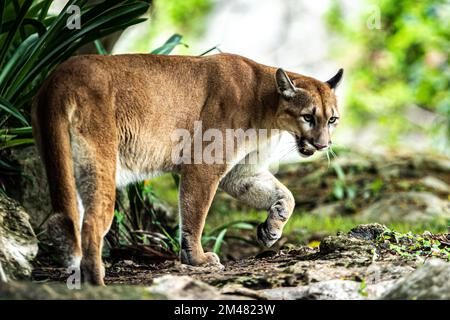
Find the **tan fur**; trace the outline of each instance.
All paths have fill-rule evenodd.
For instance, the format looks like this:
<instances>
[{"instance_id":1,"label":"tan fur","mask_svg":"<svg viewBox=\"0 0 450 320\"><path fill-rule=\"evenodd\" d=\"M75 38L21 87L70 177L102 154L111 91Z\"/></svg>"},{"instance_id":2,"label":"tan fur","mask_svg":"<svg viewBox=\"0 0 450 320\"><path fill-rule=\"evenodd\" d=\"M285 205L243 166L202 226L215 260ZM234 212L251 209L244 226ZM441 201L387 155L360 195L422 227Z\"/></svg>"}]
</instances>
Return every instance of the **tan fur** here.
<instances>
[{"instance_id":1,"label":"tan fur","mask_svg":"<svg viewBox=\"0 0 450 320\"><path fill-rule=\"evenodd\" d=\"M282 72L236 55L220 54L206 57L166 56L153 55L81 56L72 58L63 64L49 77L36 97L33 106L33 129L47 171L54 210L63 221L66 234L66 248L74 262L81 259L82 274L85 280L98 284L103 284L101 253L103 238L109 229L113 216L116 183L121 185L150 176L158 172L176 172L180 174L180 205L182 262L197 265L208 263L219 263L217 256L203 251L200 240L207 213L217 188L221 188L237 198L259 208L268 210L269 215L265 223L258 228L258 239L269 247L281 236L281 232L295 205L292 195L266 168L239 163L238 149L235 164L172 164L171 153L177 142L171 140L171 133L176 129L186 129L193 134L194 121L202 120L203 129L279 129L291 132L301 141L298 148L309 147L317 140L328 144L330 127L327 123L332 114L338 112L334 92L326 83L294 73L288 73L292 87L284 85ZM309 131L300 118L305 109L314 109L319 126Z\"/></svg>"}]
</instances>

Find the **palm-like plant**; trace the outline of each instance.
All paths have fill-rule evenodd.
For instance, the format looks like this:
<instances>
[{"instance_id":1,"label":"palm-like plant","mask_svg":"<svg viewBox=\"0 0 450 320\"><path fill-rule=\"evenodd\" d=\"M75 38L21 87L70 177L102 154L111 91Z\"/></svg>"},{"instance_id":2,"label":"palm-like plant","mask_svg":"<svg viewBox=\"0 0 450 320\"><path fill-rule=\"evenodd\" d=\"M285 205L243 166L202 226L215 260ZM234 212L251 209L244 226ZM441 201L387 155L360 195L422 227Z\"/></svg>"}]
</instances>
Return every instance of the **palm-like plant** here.
<instances>
[{"instance_id":1,"label":"palm-like plant","mask_svg":"<svg viewBox=\"0 0 450 320\"><path fill-rule=\"evenodd\" d=\"M106 0L99 3L90 5L87 0L70 0L58 15L50 15L48 12L53 0L14 0L8 1L0 0L0 150L25 144L33 143L29 121L29 109L31 100L48 74L59 64L75 53L81 46L110 34L146 20L140 17L148 10L150 1L124 0ZM67 24L73 16L73 12L68 13L69 6L77 6L79 13L80 28L69 29Z\"/></svg>"}]
</instances>

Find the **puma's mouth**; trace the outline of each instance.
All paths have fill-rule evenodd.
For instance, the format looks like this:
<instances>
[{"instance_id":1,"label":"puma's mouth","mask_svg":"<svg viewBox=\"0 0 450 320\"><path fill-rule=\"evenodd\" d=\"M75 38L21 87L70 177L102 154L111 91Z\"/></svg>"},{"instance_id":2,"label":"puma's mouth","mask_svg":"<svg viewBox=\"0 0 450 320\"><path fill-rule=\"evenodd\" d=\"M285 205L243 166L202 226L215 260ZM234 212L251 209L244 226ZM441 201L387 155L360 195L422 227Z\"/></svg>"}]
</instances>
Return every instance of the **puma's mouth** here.
<instances>
[{"instance_id":1,"label":"puma's mouth","mask_svg":"<svg viewBox=\"0 0 450 320\"><path fill-rule=\"evenodd\" d=\"M303 138L298 137L300 136L295 136L297 147L298 150L301 156L305 157L309 157L313 155L315 153L316 149L308 142Z\"/></svg>"}]
</instances>

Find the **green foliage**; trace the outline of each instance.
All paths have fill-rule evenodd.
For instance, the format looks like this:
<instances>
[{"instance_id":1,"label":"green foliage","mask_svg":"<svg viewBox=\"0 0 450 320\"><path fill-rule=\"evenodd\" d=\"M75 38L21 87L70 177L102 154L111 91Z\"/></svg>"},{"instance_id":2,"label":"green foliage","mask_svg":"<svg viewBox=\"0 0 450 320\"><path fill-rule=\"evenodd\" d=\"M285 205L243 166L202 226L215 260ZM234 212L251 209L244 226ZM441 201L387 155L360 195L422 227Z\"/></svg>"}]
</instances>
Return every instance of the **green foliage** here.
<instances>
[{"instance_id":1,"label":"green foliage","mask_svg":"<svg viewBox=\"0 0 450 320\"><path fill-rule=\"evenodd\" d=\"M116 202L116 207L113 227L111 231L107 236L108 243L110 247L115 248L126 246L152 246L170 253L179 253L179 234L178 226L170 227L167 219L162 212L157 208L161 206L160 200L156 196L151 185L146 182L141 182L126 187L126 200L130 203L123 203L119 196Z\"/></svg>"},{"instance_id":2,"label":"green foliage","mask_svg":"<svg viewBox=\"0 0 450 320\"><path fill-rule=\"evenodd\" d=\"M221 248L227 237L226 236L228 232L234 230L238 231L247 230L253 230L255 222L237 220L239 221L233 221L223 224L218 227L213 229L205 234L202 238L202 245L206 245L210 242L214 242L213 248L213 252L219 254L221 250ZM230 236L230 238L246 242L249 241L239 236Z\"/></svg>"},{"instance_id":3,"label":"green foliage","mask_svg":"<svg viewBox=\"0 0 450 320\"><path fill-rule=\"evenodd\" d=\"M138 36L134 40L130 50L134 52L148 52L150 48L154 47L155 43L159 42L161 38L174 33L187 35L189 40L197 38L201 36L205 30L207 13L210 12L214 5L214 0L172 0L170 1L154 1L152 8L152 18L147 31L143 30L143 32ZM199 53L186 46L181 46L177 53L182 54L189 54L194 55Z\"/></svg>"},{"instance_id":4,"label":"green foliage","mask_svg":"<svg viewBox=\"0 0 450 320\"><path fill-rule=\"evenodd\" d=\"M450 69L449 65L450 33L450 12L447 0L416 1L398 0L383 0L379 1L368 1L367 5L372 4L355 25L346 18L341 2L335 1L327 15L327 20L330 30L341 36L340 46L336 50L335 55L347 60L351 67L347 72L348 91L346 102L346 116L357 126L364 126L371 121L375 121L384 128L380 134L381 142L395 144L399 135L418 130L439 137L437 146L442 150L446 150L450 136ZM431 128L423 127L419 121L411 122L405 115L406 110L412 106L440 115ZM367 22L379 9L381 29L368 29Z\"/></svg>"},{"instance_id":5,"label":"green foliage","mask_svg":"<svg viewBox=\"0 0 450 320\"><path fill-rule=\"evenodd\" d=\"M358 289L359 294L365 297L367 297L368 296L368 292L366 291L367 287L367 284L365 280L363 279L362 279L359 290Z\"/></svg>"},{"instance_id":6,"label":"green foliage","mask_svg":"<svg viewBox=\"0 0 450 320\"><path fill-rule=\"evenodd\" d=\"M333 198L336 200L341 200L346 199L350 206L352 201L356 195L356 191L357 187L347 181L345 174L341 166L335 161L332 165L335 171L336 175L338 179L334 182L332 193Z\"/></svg>"},{"instance_id":7,"label":"green foliage","mask_svg":"<svg viewBox=\"0 0 450 320\"><path fill-rule=\"evenodd\" d=\"M439 239L431 234L416 235L411 232L402 233L388 229L383 232L377 239L377 243L383 248L407 258L420 256L428 258L431 257L437 257L449 260L450 262L450 242Z\"/></svg>"},{"instance_id":8,"label":"green foliage","mask_svg":"<svg viewBox=\"0 0 450 320\"><path fill-rule=\"evenodd\" d=\"M182 44L181 42L182 36L177 34L175 34L169 38L162 46L152 51L151 54L170 54L176 46L181 45L187 46L186 44Z\"/></svg>"},{"instance_id":9,"label":"green foliage","mask_svg":"<svg viewBox=\"0 0 450 320\"><path fill-rule=\"evenodd\" d=\"M0 6L0 140L0 149L10 148L32 143L31 130L29 124L31 100L49 73L59 64L75 53L78 48L92 41L145 20L140 18L149 8L149 4L144 1L128 1L112 0L104 1L94 5L87 5L87 0L70 0L58 15L52 16L47 13L53 0L26 0L24 1L1 1ZM81 29L69 29L66 25L71 14L65 13L70 5L76 5L80 7L81 13L80 19Z\"/></svg>"},{"instance_id":10,"label":"green foliage","mask_svg":"<svg viewBox=\"0 0 450 320\"><path fill-rule=\"evenodd\" d=\"M184 33L188 32L191 34L199 34L203 31L204 25L200 18L205 16L209 12L212 7L212 0L172 0L170 1L161 1L156 3L156 14L162 14L166 16L169 23L177 28Z\"/></svg>"}]
</instances>

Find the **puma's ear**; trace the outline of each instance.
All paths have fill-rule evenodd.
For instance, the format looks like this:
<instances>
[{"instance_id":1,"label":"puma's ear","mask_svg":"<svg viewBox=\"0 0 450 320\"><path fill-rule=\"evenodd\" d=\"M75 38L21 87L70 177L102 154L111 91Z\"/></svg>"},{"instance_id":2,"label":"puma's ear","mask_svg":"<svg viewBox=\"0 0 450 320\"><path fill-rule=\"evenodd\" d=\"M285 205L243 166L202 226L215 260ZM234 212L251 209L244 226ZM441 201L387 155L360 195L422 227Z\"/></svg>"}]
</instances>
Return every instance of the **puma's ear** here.
<instances>
[{"instance_id":1,"label":"puma's ear","mask_svg":"<svg viewBox=\"0 0 450 320\"><path fill-rule=\"evenodd\" d=\"M280 94L286 99L290 99L294 96L297 89L292 82L286 73L283 69L279 68L276 72L276 79L277 89Z\"/></svg>"},{"instance_id":2,"label":"puma's ear","mask_svg":"<svg viewBox=\"0 0 450 320\"><path fill-rule=\"evenodd\" d=\"M341 81L342 80L343 72L344 71L343 68L340 68L336 74L330 79L327 81L326 82L329 86L332 90L333 89L337 88Z\"/></svg>"}]
</instances>

